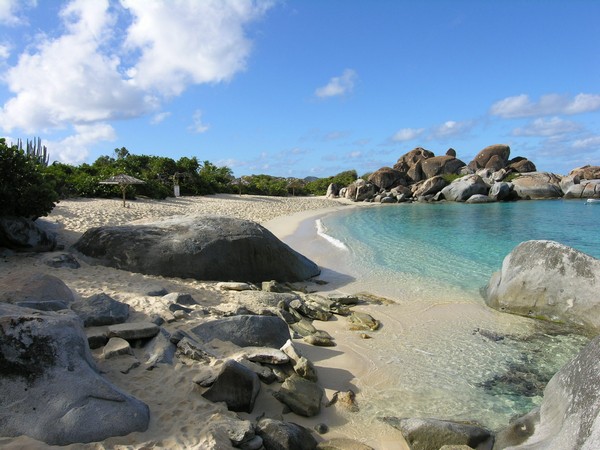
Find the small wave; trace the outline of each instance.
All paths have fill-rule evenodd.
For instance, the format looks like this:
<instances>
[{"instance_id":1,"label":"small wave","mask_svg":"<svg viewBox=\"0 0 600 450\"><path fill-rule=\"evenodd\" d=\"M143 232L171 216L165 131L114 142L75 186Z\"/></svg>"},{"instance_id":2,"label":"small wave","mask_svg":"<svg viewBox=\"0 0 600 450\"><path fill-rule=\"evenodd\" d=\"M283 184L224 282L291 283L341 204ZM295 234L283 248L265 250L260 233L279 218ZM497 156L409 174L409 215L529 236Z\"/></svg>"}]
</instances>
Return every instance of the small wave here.
<instances>
[{"instance_id":1,"label":"small wave","mask_svg":"<svg viewBox=\"0 0 600 450\"><path fill-rule=\"evenodd\" d=\"M334 246L347 251L348 247L344 243L337 239L331 236L326 233L327 230L320 219L317 219L316 222L317 234L325 239L330 242Z\"/></svg>"}]
</instances>

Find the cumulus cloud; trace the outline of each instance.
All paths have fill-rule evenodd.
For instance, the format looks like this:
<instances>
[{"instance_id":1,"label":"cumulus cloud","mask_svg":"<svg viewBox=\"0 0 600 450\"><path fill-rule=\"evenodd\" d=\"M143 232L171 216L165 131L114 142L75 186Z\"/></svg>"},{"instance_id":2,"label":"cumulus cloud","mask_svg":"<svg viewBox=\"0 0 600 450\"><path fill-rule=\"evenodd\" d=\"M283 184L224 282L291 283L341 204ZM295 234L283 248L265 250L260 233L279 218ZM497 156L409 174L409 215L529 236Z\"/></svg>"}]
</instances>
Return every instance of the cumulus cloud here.
<instances>
[{"instance_id":1,"label":"cumulus cloud","mask_svg":"<svg viewBox=\"0 0 600 450\"><path fill-rule=\"evenodd\" d=\"M91 125L78 125L74 127L75 134L67 137L60 141L56 142L48 142L47 145L51 159L74 165L82 164L87 158L90 152L89 148L96 143L116 140L116 133L112 126L105 123L99 123Z\"/></svg>"},{"instance_id":2,"label":"cumulus cloud","mask_svg":"<svg viewBox=\"0 0 600 450\"><path fill-rule=\"evenodd\" d=\"M324 86L316 89L315 95L320 98L325 98L339 96L343 96L352 92L357 78L357 73L351 69L345 69L341 76L331 78L329 82Z\"/></svg>"},{"instance_id":3,"label":"cumulus cloud","mask_svg":"<svg viewBox=\"0 0 600 450\"><path fill-rule=\"evenodd\" d=\"M515 136L551 136L579 131L583 128L580 124L570 121L564 120L558 117L554 117L549 119L539 118L535 120L523 127L517 128L511 133Z\"/></svg>"},{"instance_id":4,"label":"cumulus cloud","mask_svg":"<svg viewBox=\"0 0 600 450\"><path fill-rule=\"evenodd\" d=\"M134 51L142 51L139 60L128 72L135 84L144 89L155 89L165 96L179 95L189 84L210 83L230 80L234 74L244 69L252 46L250 40L244 35L244 26L261 16L271 6L271 2L244 0L216 0L208 1L186 0L175 2L149 2L145 0L122 0L123 6L128 9L133 16L133 22L128 31L125 46Z\"/></svg>"},{"instance_id":5,"label":"cumulus cloud","mask_svg":"<svg viewBox=\"0 0 600 450\"><path fill-rule=\"evenodd\" d=\"M394 142L403 142L410 141L417 138L423 134L425 130L424 128L403 128L395 133L390 139Z\"/></svg>"},{"instance_id":6,"label":"cumulus cloud","mask_svg":"<svg viewBox=\"0 0 600 450\"><path fill-rule=\"evenodd\" d=\"M10 26L15 25L22 23L22 19L18 16L18 12L21 7L23 3L32 3L30 2L21 2L18 0L0 0L0 22L4 25Z\"/></svg>"},{"instance_id":7,"label":"cumulus cloud","mask_svg":"<svg viewBox=\"0 0 600 450\"><path fill-rule=\"evenodd\" d=\"M564 114L571 115L592 112L600 109L600 95L580 93L574 97L556 94L549 94L541 96L538 102L533 101L525 94L509 97L494 103L490 109L490 114L505 118L520 118L524 117L549 115Z\"/></svg>"},{"instance_id":8,"label":"cumulus cloud","mask_svg":"<svg viewBox=\"0 0 600 450\"><path fill-rule=\"evenodd\" d=\"M166 119L171 116L172 112L162 112L154 115L151 120L151 124L155 125L161 123Z\"/></svg>"},{"instance_id":9,"label":"cumulus cloud","mask_svg":"<svg viewBox=\"0 0 600 450\"><path fill-rule=\"evenodd\" d=\"M202 133L206 132L209 128L209 125L203 123L202 114L203 114L201 110L196 110L193 115L193 124L187 129L189 130L196 133Z\"/></svg>"},{"instance_id":10,"label":"cumulus cloud","mask_svg":"<svg viewBox=\"0 0 600 450\"><path fill-rule=\"evenodd\" d=\"M457 121L449 120L438 126L432 128L430 135L430 139L444 139L450 137L458 137L467 133L471 130L473 126L473 122L469 121L463 121L461 122Z\"/></svg>"},{"instance_id":11,"label":"cumulus cloud","mask_svg":"<svg viewBox=\"0 0 600 450\"><path fill-rule=\"evenodd\" d=\"M576 149L600 149L600 136L592 136L576 140L573 142L572 147Z\"/></svg>"}]
</instances>

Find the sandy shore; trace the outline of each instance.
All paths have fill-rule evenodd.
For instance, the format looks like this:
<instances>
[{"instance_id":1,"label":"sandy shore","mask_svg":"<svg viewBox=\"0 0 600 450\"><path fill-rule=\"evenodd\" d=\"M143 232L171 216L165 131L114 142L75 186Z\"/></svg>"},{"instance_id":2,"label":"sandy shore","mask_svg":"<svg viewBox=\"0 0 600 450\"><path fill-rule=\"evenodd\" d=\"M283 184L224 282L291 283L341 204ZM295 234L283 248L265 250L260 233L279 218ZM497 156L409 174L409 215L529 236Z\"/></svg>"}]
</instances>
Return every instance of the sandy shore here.
<instances>
[{"instance_id":1,"label":"sandy shore","mask_svg":"<svg viewBox=\"0 0 600 450\"><path fill-rule=\"evenodd\" d=\"M305 219L352 207L343 201L321 198L281 198L254 196L218 195L202 197L184 197L160 201L146 200L128 201L125 209L119 200L91 199L77 199L61 201L49 216L39 220L58 234L58 242L67 250L88 228L104 225L117 225L143 219L158 219L173 215L190 214L213 214L249 219L263 224L279 237L291 237ZM125 375L105 364L98 351L93 351L100 368L114 384L148 404L151 411L151 422L148 431L91 444L76 444L61 448L77 449L128 448L204 448L209 439L210 433L224 416L232 415L220 405L214 405L201 397L191 381L195 372L193 368L178 363L172 367L161 367L152 371L138 370ZM52 268L43 263L45 259L61 252L49 254L15 254L1 258L0 278L15 272L35 270L60 277L81 299L102 292L132 307L132 320L143 320L151 315L164 313L167 307L154 298L143 295L152 287L164 287L170 292L188 292L204 306L225 309L233 309L239 306L235 293L219 291L214 284L182 279L169 279L132 273L100 266L93 266L83 263L79 269ZM316 364L321 382L329 400L335 391L352 389L358 391L355 383L365 369L364 362L358 353L339 351L345 346L339 341L338 346L331 349L298 344L304 354ZM263 386L253 413L244 417L253 420L264 411L268 416L297 422L311 428L318 423L326 423L331 431L322 438L346 437L353 428L352 417L337 408L325 408L318 417L307 419L291 413L282 415L283 406L272 397L270 386ZM400 433L381 424L381 430L358 433L355 437L378 448L398 448ZM0 447L9 449L54 448L23 436L16 438L0 438ZM343 324L333 320L327 327L332 334L343 329ZM382 445L389 438L390 445ZM382 429L387 429L382 439ZM327 278L326 270L322 278Z\"/></svg>"}]
</instances>

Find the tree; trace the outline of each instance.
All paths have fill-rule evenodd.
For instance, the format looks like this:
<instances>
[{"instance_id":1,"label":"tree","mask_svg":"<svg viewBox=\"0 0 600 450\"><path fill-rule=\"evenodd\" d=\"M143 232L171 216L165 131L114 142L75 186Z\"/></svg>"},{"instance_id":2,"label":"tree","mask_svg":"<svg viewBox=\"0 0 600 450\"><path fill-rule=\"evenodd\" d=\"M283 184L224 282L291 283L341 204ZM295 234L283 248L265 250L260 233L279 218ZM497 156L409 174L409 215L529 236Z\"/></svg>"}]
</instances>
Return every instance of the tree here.
<instances>
[{"instance_id":1,"label":"tree","mask_svg":"<svg viewBox=\"0 0 600 450\"><path fill-rule=\"evenodd\" d=\"M58 200L58 195L55 191L51 182L45 177L42 162L35 156L29 156L15 145L9 147L4 138L0 138L0 216L12 216L29 218L34 220L50 213Z\"/></svg>"}]
</instances>

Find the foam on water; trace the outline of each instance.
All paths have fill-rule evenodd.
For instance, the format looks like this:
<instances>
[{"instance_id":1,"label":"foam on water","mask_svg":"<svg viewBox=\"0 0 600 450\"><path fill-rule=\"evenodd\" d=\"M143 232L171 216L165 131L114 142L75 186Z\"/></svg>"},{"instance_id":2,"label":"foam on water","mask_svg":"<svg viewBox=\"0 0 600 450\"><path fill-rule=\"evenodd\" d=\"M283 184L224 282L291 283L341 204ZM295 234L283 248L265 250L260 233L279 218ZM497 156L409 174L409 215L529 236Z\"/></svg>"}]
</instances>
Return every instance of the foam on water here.
<instances>
[{"instance_id":1,"label":"foam on water","mask_svg":"<svg viewBox=\"0 0 600 450\"><path fill-rule=\"evenodd\" d=\"M524 201L515 203L476 205L450 203L398 205L356 209L326 216L322 220L321 232L340 243L307 255L324 267L344 269L355 281L343 287L345 291L366 291L395 299L396 305L370 306L364 309L383 322L383 327L368 340L357 339L350 331L334 331L346 335L343 340L350 343L343 351L356 355L364 369L357 382L361 411L348 419L358 433L384 416L409 417L434 417L453 420L475 420L495 430L505 426L513 416L526 413L541 402L541 390L549 378L588 341L582 337L550 332L538 321L498 312L486 307L479 293L493 272L500 269L504 257L520 242L532 239L555 240L600 258L600 234L596 231L600 218L600 208L584 208L584 201ZM318 327L334 333L327 323Z\"/></svg>"},{"instance_id":2,"label":"foam on water","mask_svg":"<svg viewBox=\"0 0 600 450\"><path fill-rule=\"evenodd\" d=\"M322 237L334 246L340 249L344 250L348 250L347 246L339 240L327 234L327 230L320 219L316 219L316 224L317 234Z\"/></svg>"}]
</instances>

